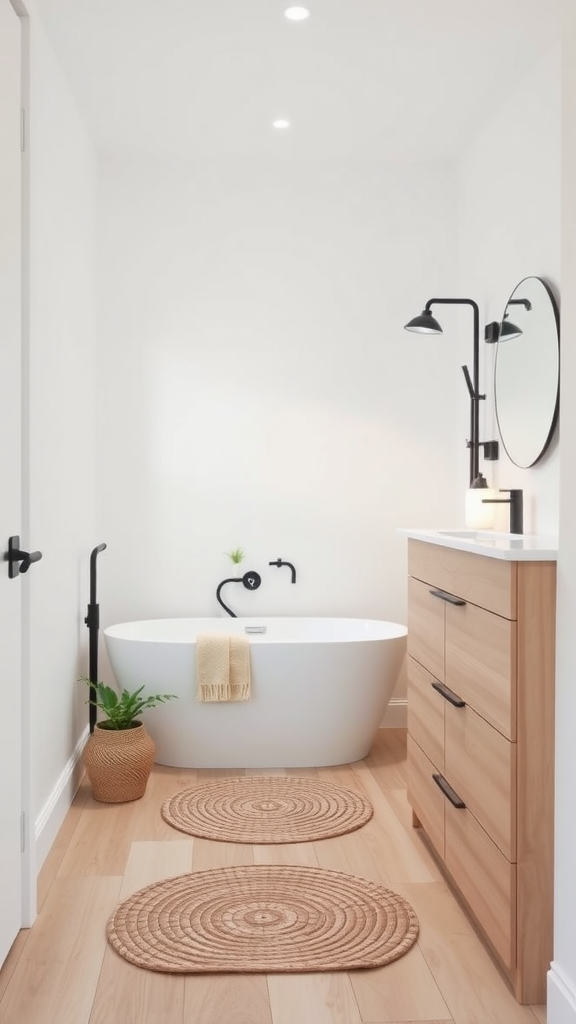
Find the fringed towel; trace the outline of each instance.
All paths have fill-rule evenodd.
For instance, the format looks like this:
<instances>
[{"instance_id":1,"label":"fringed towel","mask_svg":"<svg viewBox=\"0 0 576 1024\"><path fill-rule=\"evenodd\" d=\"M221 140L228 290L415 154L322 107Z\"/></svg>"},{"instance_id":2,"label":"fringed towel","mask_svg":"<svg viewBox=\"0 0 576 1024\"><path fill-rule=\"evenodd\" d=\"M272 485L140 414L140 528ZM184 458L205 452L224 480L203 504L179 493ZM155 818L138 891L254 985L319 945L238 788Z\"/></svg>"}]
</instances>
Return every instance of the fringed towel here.
<instances>
[{"instance_id":1,"label":"fringed towel","mask_svg":"<svg viewBox=\"0 0 576 1024\"><path fill-rule=\"evenodd\" d=\"M250 699L251 685L249 642L246 637L211 634L201 634L196 639L197 700L201 702L236 701L244 701Z\"/></svg>"}]
</instances>

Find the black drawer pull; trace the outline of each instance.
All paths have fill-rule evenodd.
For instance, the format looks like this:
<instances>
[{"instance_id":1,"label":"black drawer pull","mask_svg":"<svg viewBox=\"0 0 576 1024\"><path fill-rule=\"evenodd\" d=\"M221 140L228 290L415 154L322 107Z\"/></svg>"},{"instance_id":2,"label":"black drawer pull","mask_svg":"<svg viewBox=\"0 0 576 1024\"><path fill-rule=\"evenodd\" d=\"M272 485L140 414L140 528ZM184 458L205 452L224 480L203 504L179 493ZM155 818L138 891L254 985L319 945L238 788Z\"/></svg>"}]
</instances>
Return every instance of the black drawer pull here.
<instances>
[{"instance_id":1,"label":"black drawer pull","mask_svg":"<svg viewBox=\"0 0 576 1024\"><path fill-rule=\"evenodd\" d=\"M453 789L440 773L432 775L433 780L455 808L461 809L465 809L466 805Z\"/></svg>"},{"instance_id":2,"label":"black drawer pull","mask_svg":"<svg viewBox=\"0 0 576 1024\"><path fill-rule=\"evenodd\" d=\"M454 706L458 708L462 708L466 706L466 704L457 694L444 684L436 681L431 683L431 685L440 695Z\"/></svg>"},{"instance_id":3,"label":"black drawer pull","mask_svg":"<svg viewBox=\"0 0 576 1024\"><path fill-rule=\"evenodd\" d=\"M430 589L429 592L432 596L437 597L445 601L454 605L460 606L464 606L466 603L466 601L449 593L442 590L436 589Z\"/></svg>"}]
</instances>

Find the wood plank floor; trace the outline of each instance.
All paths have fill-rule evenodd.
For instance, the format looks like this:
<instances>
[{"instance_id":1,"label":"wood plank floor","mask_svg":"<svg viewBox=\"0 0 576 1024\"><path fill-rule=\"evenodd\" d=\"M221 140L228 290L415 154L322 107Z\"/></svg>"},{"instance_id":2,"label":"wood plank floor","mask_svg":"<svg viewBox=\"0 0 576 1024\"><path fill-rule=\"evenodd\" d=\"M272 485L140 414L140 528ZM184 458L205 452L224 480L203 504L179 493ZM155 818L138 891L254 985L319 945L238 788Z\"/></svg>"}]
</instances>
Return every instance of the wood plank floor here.
<instances>
[{"instance_id":1,"label":"wood plank floor","mask_svg":"<svg viewBox=\"0 0 576 1024\"><path fill-rule=\"evenodd\" d=\"M380 730L370 755L362 761L336 768L291 770L287 774L316 777L360 791L373 803L374 817L360 830L340 837L304 844L257 846L195 840L171 829L159 815L160 802L180 789L211 778L268 772L216 770L184 770L155 766L144 799L131 804L105 805L93 801L86 780L82 785L39 877L39 916L31 929L20 933L0 974L0 1024L406 1024L546 1024L545 1007L520 1007L443 878L419 831L412 828L405 790L405 730ZM167 976L132 967L106 945L105 924L118 902L150 882L191 870L250 863L287 863L319 866L361 875L391 887L411 902L421 923L418 942L404 957L382 968L367 971L316 974Z\"/></svg>"}]
</instances>

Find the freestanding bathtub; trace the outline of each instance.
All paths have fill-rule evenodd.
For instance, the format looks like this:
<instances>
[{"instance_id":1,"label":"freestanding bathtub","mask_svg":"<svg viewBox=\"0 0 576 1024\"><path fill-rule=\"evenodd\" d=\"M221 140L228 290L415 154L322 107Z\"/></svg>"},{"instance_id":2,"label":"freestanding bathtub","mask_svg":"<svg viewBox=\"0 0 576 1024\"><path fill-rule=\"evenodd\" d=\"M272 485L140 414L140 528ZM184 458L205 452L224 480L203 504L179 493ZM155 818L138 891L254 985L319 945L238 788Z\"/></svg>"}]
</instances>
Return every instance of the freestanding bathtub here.
<instances>
[{"instance_id":1,"label":"freestanding bathtub","mask_svg":"<svg viewBox=\"0 0 576 1024\"><path fill-rule=\"evenodd\" d=\"M105 643L112 669L120 688L134 689L144 684L144 694L173 693L179 698L143 713L143 719L156 744L156 761L161 764L189 768L257 768L326 766L357 761L368 753L395 686L405 652L407 627L386 621L339 618L258 618L190 618L137 621L110 626L104 630ZM196 700L196 637L201 634L239 634L249 637L252 688L250 701L203 703Z\"/></svg>"}]
</instances>

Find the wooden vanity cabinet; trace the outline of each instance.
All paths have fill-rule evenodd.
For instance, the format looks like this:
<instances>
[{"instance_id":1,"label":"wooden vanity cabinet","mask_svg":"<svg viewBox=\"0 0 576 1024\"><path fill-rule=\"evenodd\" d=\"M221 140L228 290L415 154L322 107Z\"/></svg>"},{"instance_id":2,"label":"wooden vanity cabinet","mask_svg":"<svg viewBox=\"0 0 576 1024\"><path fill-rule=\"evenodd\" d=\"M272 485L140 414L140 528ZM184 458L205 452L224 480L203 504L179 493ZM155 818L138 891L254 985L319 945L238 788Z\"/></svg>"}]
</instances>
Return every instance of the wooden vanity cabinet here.
<instances>
[{"instance_id":1,"label":"wooden vanity cabinet","mask_svg":"<svg viewBox=\"0 0 576 1024\"><path fill-rule=\"evenodd\" d=\"M542 1003L546 995L546 976L552 957L553 849L554 671L556 563L549 561L508 561L411 539L408 543L409 592L408 611L408 794L416 825L421 826L509 979L519 1003Z\"/></svg>"}]
</instances>

